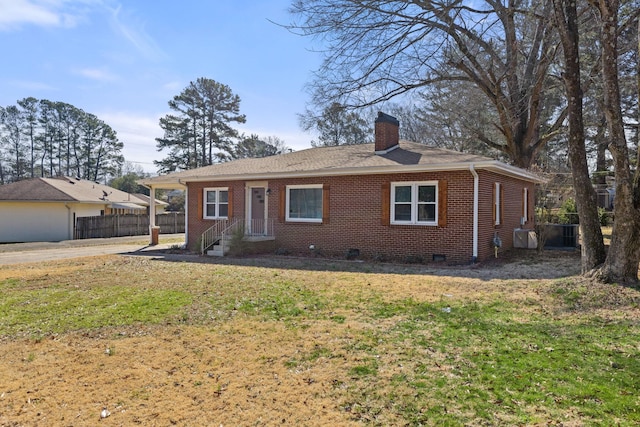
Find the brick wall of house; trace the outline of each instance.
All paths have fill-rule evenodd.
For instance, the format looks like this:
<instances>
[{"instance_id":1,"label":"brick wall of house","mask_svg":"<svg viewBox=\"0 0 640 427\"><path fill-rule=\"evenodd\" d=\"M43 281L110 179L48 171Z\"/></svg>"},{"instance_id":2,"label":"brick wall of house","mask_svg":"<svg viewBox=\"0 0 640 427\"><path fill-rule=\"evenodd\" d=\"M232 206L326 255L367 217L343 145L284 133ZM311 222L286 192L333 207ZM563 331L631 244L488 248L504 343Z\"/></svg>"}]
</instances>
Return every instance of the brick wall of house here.
<instances>
[{"instance_id":1,"label":"brick wall of house","mask_svg":"<svg viewBox=\"0 0 640 427\"><path fill-rule=\"evenodd\" d=\"M278 199L285 185L306 184L319 184L328 185L330 189L329 223L311 224L277 222L276 233L278 246L294 251L308 252L311 244L324 253L339 256L346 254L349 249L359 249L361 256L368 258L397 259L401 260L410 257L431 261L434 254L445 255L448 262L469 262L471 258L471 241L472 225L469 220L472 212L472 179L469 172L371 175L313 178L269 182L270 186L274 192L271 197ZM393 182L436 181L447 180L447 223L445 227L431 226L382 225L382 185ZM269 201L269 215L278 219L278 204Z\"/></svg>"},{"instance_id":2,"label":"brick wall of house","mask_svg":"<svg viewBox=\"0 0 640 427\"><path fill-rule=\"evenodd\" d=\"M186 202L188 215L187 228L187 247L191 250L200 251L200 238L203 233L217 222L217 220L211 219L203 219L203 213L202 198L204 188L209 188L228 187L232 204L231 211L232 216L239 217L244 217L245 193L245 187L244 182L232 181L226 181L222 182L208 182L190 183L188 186L188 198Z\"/></svg>"},{"instance_id":3,"label":"brick wall of house","mask_svg":"<svg viewBox=\"0 0 640 427\"><path fill-rule=\"evenodd\" d=\"M493 238L496 232L502 243L501 251L513 248L513 230L519 228L534 230L534 214L535 210L534 201L535 187L533 183L523 181L491 172L485 171L478 171L479 177L479 222L478 245L478 259L482 260L494 256ZM495 225L493 213L494 193L494 186L496 182L500 183L503 189L502 196L502 216L500 225ZM521 227L521 218L523 214L523 191L524 187L528 188L527 221Z\"/></svg>"},{"instance_id":4,"label":"brick wall of house","mask_svg":"<svg viewBox=\"0 0 640 427\"><path fill-rule=\"evenodd\" d=\"M270 180L267 184L272 193L267 197L268 217L275 219L276 248L286 249L292 253L310 253L309 246L314 245L316 249L327 255L344 256L349 249L359 249L361 257L391 260L406 260L410 258L432 261L434 256L444 255L449 263L468 263L472 261L473 199L473 177L469 171L383 175L368 175ZM494 256L491 243L495 230L499 233L504 249L512 247L513 228L519 228L522 209L522 189L525 184L529 186L530 228L533 228L533 185L525 182L480 170L478 261ZM447 221L445 226L386 225L382 223L382 205L383 186L392 182L439 181L447 181ZM321 224L286 222L280 220L280 200L286 185L300 185L305 184L321 184L329 187L329 220ZM195 249L203 232L214 224L216 220L203 220L201 198L205 187L228 187L232 194L232 216L245 217L245 182L189 183L188 213L189 217L187 242L189 248ZM504 186L503 213L504 217L501 225L497 227L493 224L493 185L496 180Z\"/></svg>"}]
</instances>

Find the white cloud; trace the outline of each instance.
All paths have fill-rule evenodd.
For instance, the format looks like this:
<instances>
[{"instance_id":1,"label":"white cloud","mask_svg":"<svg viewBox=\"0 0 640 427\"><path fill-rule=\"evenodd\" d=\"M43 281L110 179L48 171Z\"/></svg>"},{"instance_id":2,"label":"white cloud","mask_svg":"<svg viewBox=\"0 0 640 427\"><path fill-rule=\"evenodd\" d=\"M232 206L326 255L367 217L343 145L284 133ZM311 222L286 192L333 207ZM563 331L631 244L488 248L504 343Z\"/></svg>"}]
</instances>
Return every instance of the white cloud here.
<instances>
[{"instance_id":1,"label":"white cloud","mask_svg":"<svg viewBox=\"0 0 640 427\"><path fill-rule=\"evenodd\" d=\"M184 88L184 84L182 82L178 81L174 81L166 83L162 86L165 91L176 94Z\"/></svg>"},{"instance_id":2,"label":"white cloud","mask_svg":"<svg viewBox=\"0 0 640 427\"><path fill-rule=\"evenodd\" d=\"M117 132L118 138L124 144L123 153L125 160L141 165L146 172L156 173L156 168L152 161L161 159L167 154L157 151L155 138L161 137L163 132L159 125L159 119L168 113L146 114L137 112L119 111L98 112L94 113ZM276 136L284 141L286 146L296 151L303 149L311 148L309 135L294 128L290 129L262 128L261 129L241 127L240 131L248 135L254 133L263 137Z\"/></svg>"},{"instance_id":3,"label":"white cloud","mask_svg":"<svg viewBox=\"0 0 640 427\"><path fill-rule=\"evenodd\" d=\"M162 136L162 131L158 123L163 114L149 115L120 111L122 112L99 112L95 114L117 132L118 138L124 144L123 153L125 160L138 164L147 172L156 173L156 168L153 164L153 160L160 160L163 154L157 152L155 138Z\"/></svg>"},{"instance_id":4,"label":"white cloud","mask_svg":"<svg viewBox=\"0 0 640 427\"><path fill-rule=\"evenodd\" d=\"M81 69L77 69L73 71L74 73L89 79L104 82L108 82L117 80L117 76L113 74L107 70L102 68L85 68Z\"/></svg>"},{"instance_id":5,"label":"white cloud","mask_svg":"<svg viewBox=\"0 0 640 427\"><path fill-rule=\"evenodd\" d=\"M48 84L43 82L22 80L15 80L11 82L12 86L22 88L33 92L50 91L54 91L58 89Z\"/></svg>"},{"instance_id":6,"label":"white cloud","mask_svg":"<svg viewBox=\"0 0 640 427\"><path fill-rule=\"evenodd\" d=\"M136 21L127 13L123 11L122 5L118 4L115 8L108 8L110 12L110 22L113 29L116 33L125 39L136 48L136 50L149 59L156 60L164 59L167 56L157 44L153 38L146 32L144 22Z\"/></svg>"},{"instance_id":7,"label":"white cloud","mask_svg":"<svg viewBox=\"0 0 640 427\"><path fill-rule=\"evenodd\" d=\"M23 25L27 24L39 26L70 28L76 26L79 21L83 19L83 12L78 8L71 8L67 7L72 2L65 0L0 0L0 31L7 31L19 29ZM87 4L87 1L80 0L74 2L81 5Z\"/></svg>"}]
</instances>

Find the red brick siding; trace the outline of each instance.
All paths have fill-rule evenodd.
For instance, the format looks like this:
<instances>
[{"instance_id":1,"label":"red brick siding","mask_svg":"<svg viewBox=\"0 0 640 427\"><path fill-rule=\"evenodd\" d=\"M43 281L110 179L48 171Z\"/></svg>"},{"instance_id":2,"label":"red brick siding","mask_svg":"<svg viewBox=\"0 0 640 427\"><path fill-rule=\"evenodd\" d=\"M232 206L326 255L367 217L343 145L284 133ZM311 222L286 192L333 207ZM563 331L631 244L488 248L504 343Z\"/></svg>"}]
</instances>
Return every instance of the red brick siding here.
<instances>
[{"instance_id":1,"label":"red brick siding","mask_svg":"<svg viewBox=\"0 0 640 427\"><path fill-rule=\"evenodd\" d=\"M187 209L188 213L187 248L199 251L200 238L203 233L217 222L217 220L207 219L203 219L203 207L202 200L204 188L208 188L229 187L230 199L233 205L230 208L231 214L235 217L244 217L245 207L245 186L244 182L206 182L202 183L190 183L188 186L188 192Z\"/></svg>"},{"instance_id":2,"label":"red brick siding","mask_svg":"<svg viewBox=\"0 0 640 427\"><path fill-rule=\"evenodd\" d=\"M398 144L399 142L399 127L392 123L385 121L380 122L375 122L375 151L383 151L388 149Z\"/></svg>"},{"instance_id":3,"label":"red brick siding","mask_svg":"<svg viewBox=\"0 0 640 427\"><path fill-rule=\"evenodd\" d=\"M294 251L308 252L309 245L313 244L317 248L328 254L344 255L349 248L357 248L364 257L404 258L408 256L420 257L426 260L431 260L434 253L446 255L448 261L459 262L468 262L471 258L471 223L466 219L471 217L472 205L467 201L472 190L469 172L441 174L413 174L356 176L290 180L285 182L290 185L320 183L330 185L331 190L330 211L330 223L324 224L277 223L276 232L278 246ZM426 226L382 225L381 220L382 213L381 204L382 188L384 183L404 181L429 181L443 179L448 180L448 207L446 227ZM279 188L285 185L283 180L274 186ZM270 217L277 217L277 212L270 212ZM270 210L275 207L276 203L270 203Z\"/></svg>"},{"instance_id":4,"label":"red brick siding","mask_svg":"<svg viewBox=\"0 0 640 427\"><path fill-rule=\"evenodd\" d=\"M270 180L268 185L272 192L268 197L268 217L275 220L276 247L286 249L294 253L308 253L311 243L325 254L343 256L351 248L359 249L362 257L382 257L388 259L402 259L411 256L430 261L434 254L445 255L448 262L465 263L472 261L473 204L473 177L469 171L384 175L368 175ZM436 181L447 180L447 199L446 226L424 226L382 225L382 203L383 185L393 182ZM499 231L505 249L512 246L512 230L520 225L522 190L523 182L487 172L480 171L479 261L494 255L490 244L494 230ZM330 200L329 221L321 224L283 222L280 217L282 191L289 185L300 185L305 184L322 184L330 187ZM245 183L241 182L189 183L188 212L189 216L187 241L190 248L194 248L203 232L214 224L215 220L203 220L198 203L204 187L228 187L233 193L233 212L235 217L243 217L245 209ZM492 192L495 179L503 183L505 204L503 224L497 229L492 224ZM531 187L529 209L533 209L533 187Z\"/></svg>"},{"instance_id":5,"label":"red brick siding","mask_svg":"<svg viewBox=\"0 0 640 427\"><path fill-rule=\"evenodd\" d=\"M502 250L513 248L513 230L521 227L523 188L527 186L529 199L527 216L528 220L522 227L529 229L534 229L534 197L535 191L534 184L494 173L485 171L479 171L479 222L478 245L478 259L482 260L494 256L493 240L496 231L502 242ZM501 225L496 226L493 216L494 190L496 181L500 183L503 189Z\"/></svg>"}]
</instances>

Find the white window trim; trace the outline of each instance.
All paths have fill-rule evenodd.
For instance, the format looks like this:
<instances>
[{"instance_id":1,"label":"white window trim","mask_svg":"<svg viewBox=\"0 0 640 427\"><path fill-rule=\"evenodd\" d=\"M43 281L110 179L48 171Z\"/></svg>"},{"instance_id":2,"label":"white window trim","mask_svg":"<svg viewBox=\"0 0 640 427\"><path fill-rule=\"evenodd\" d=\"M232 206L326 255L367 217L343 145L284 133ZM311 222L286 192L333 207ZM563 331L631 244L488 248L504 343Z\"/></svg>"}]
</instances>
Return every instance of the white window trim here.
<instances>
[{"instance_id":1,"label":"white window trim","mask_svg":"<svg viewBox=\"0 0 640 427\"><path fill-rule=\"evenodd\" d=\"M323 190L323 184L309 184L307 185L286 185L286 222L294 222L317 223L322 223L322 214L324 206L322 205L324 202L321 195L321 218L290 218L289 214L290 212L290 189L319 189Z\"/></svg>"},{"instance_id":2,"label":"white window trim","mask_svg":"<svg viewBox=\"0 0 640 427\"><path fill-rule=\"evenodd\" d=\"M390 219L390 223L400 225L410 225L433 226L438 226L439 200L439 192L438 181L421 181L419 182L392 182L391 184ZM435 186L435 217L433 221L418 221L418 186ZM411 220L407 221L395 220L395 188L399 186L411 186L412 195L411 200Z\"/></svg>"},{"instance_id":3,"label":"white window trim","mask_svg":"<svg viewBox=\"0 0 640 427\"><path fill-rule=\"evenodd\" d=\"M494 189L494 198L495 204L494 208L495 212L495 224L496 226L501 225L501 209L500 209L502 201L501 200L501 185L499 182L495 182Z\"/></svg>"},{"instance_id":4,"label":"white window trim","mask_svg":"<svg viewBox=\"0 0 640 427\"><path fill-rule=\"evenodd\" d=\"M207 216L207 205L208 207L207 198L207 193L214 191L218 193L216 196L216 212L219 212L219 208L220 200L219 193L222 191L229 191L229 187L209 187L203 189L203 201L202 205L203 213L203 219L228 219L228 216Z\"/></svg>"}]
</instances>

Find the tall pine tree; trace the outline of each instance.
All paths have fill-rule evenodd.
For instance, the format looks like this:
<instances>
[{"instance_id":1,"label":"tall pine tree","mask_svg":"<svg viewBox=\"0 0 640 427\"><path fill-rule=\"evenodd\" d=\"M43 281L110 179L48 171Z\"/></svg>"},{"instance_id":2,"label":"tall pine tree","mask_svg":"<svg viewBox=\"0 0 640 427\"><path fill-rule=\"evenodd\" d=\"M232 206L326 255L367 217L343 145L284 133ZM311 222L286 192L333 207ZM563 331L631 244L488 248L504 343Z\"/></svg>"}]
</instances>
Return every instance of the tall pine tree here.
<instances>
[{"instance_id":1,"label":"tall pine tree","mask_svg":"<svg viewBox=\"0 0 640 427\"><path fill-rule=\"evenodd\" d=\"M234 140L238 135L238 131L232 127L232 123L245 123L246 116L240 113L240 99L228 86L207 78L200 78L192 82L168 103L174 114L168 114L160 119L160 126L164 132L164 136L156 139L158 151L168 150L166 157L159 161L153 161L162 173L190 169L208 165L232 158L234 151Z\"/></svg>"}]
</instances>

